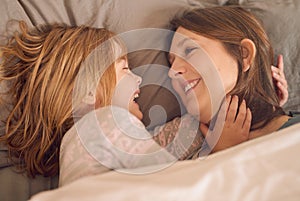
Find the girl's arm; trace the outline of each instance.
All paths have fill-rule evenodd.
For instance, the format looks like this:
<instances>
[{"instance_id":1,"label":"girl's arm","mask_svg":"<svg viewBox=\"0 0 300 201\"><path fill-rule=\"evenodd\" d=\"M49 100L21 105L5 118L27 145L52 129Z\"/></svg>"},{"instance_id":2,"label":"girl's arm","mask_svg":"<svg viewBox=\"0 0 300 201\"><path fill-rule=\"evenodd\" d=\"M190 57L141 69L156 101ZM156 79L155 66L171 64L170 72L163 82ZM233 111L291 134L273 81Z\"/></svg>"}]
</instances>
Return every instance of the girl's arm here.
<instances>
[{"instance_id":1,"label":"girl's arm","mask_svg":"<svg viewBox=\"0 0 300 201\"><path fill-rule=\"evenodd\" d=\"M249 138L250 129L251 125L251 120L252 118L250 109L246 107L245 100L238 106L238 96L233 96L232 99L229 95L226 100L226 111L227 111L225 119L219 118L220 114L219 114L213 130L209 130L208 126L204 124L200 124L200 129L206 137L206 140L211 149L211 152L217 152L241 143L247 141ZM226 122L220 122L224 120ZM218 133L221 131L221 134Z\"/></svg>"},{"instance_id":2,"label":"girl's arm","mask_svg":"<svg viewBox=\"0 0 300 201\"><path fill-rule=\"evenodd\" d=\"M153 138L160 146L165 148L174 156L179 160L185 160L191 158L195 152L197 152L202 146L204 141L204 137L199 131L199 122L190 115L185 115L180 118L176 118L169 122L168 122L162 126L156 127L152 133L153 134Z\"/></svg>"},{"instance_id":3,"label":"girl's arm","mask_svg":"<svg viewBox=\"0 0 300 201\"><path fill-rule=\"evenodd\" d=\"M285 77L284 70L283 56L281 55L279 55L277 61L278 59L278 67L272 66L272 74L275 84L277 88L277 94L280 102L280 106L282 106L287 102L288 98L288 85L287 81Z\"/></svg>"}]
</instances>

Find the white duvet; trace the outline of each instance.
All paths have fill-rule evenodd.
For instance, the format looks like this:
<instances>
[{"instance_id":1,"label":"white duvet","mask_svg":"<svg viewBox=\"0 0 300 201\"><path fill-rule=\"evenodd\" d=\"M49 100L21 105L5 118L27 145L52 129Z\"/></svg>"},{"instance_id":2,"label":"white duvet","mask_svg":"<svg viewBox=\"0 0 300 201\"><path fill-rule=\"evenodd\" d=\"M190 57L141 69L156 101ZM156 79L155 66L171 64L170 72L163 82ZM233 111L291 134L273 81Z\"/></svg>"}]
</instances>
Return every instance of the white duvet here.
<instances>
[{"instance_id":1,"label":"white duvet","mask_svg":"<svg viewBox=\"0 0 300 201\"><path fill-rule=\"evenodd\" d=\"M193 200L197 201L202 200L210 201L214 200L235 201L261 201L265 200L276 201L274 200L287 201L300 200L300 123L290 127L274 133L239 145L218 153L213 154L207 157L192 161L184 161L178 162L170 167L155 173L143 175L130 175L113 171L103 174L80 179L63 187L50 191L40 193L32 197L30 201L58 201L62 200L66 201L70 200L74 201L117 200L126 200L130 201L143 200L156 201Z\"/></svg>"}]
</instances>

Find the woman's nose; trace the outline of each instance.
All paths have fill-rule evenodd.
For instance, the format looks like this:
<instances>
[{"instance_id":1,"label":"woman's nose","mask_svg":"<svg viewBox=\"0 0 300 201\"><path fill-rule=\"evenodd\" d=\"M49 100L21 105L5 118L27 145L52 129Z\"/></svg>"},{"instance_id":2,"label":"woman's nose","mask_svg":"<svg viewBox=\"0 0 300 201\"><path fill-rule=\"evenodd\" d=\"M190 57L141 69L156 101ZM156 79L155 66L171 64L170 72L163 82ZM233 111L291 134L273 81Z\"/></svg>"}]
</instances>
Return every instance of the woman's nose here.
<instances>
[{"instance_id":1,"label":"woman's nose","mask_svg":"<svg viewBox=\"0 0 300 201\"><path fill-rule=\"evenodd\" d=\"M178 57L176 57L173 61L171 65L171 68L169 70L168 75L171 79L175 79L176 78L180 75L184 74L186 71L186 69L184 60Z\"/></svg>"}]
</instances>

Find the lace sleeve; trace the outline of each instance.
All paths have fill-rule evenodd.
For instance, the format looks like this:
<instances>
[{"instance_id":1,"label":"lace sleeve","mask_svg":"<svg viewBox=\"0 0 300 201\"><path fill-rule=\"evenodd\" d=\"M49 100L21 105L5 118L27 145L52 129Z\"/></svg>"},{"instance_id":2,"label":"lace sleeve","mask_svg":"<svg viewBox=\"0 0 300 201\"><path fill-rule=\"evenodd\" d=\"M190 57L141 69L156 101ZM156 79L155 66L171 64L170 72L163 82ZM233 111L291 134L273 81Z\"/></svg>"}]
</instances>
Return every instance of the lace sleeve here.
<instances>
[{"instance_id":1,"label":"lace sleeve","mask_svg":"<svg viewBox=\"0 0 300 201\"><path fill-rule=\"evenodd\" d=\"M180 160L185 160L191 158L194 154L196 152L201 148L204 141L204 136L200 133L199 129L199 122L190 115L186 115L180 118L176 118L162 126L155 128L153 132L153 139L161 146L166 148L169 152Z\"/></svg>"}]
</instances>

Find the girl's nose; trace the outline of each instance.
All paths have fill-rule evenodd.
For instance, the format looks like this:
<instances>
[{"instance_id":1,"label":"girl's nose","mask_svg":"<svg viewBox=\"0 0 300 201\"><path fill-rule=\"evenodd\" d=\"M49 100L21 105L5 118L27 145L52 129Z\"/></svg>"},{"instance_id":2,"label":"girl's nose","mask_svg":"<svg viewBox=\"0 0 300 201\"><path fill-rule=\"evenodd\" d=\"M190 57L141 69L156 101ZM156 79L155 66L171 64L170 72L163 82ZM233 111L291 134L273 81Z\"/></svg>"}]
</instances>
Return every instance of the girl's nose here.
<instances>
[{"instance_id":1,"label":"girl's nose","mask_svg":"<svg viewBox=\"0 0 300 201\"><path fill-rule=\"evenodd\" d=\"M138 75L134 73L131 74L133 75L135 79L139 86L142 82L142 78Z\"/></svg>"}]
</instances>

